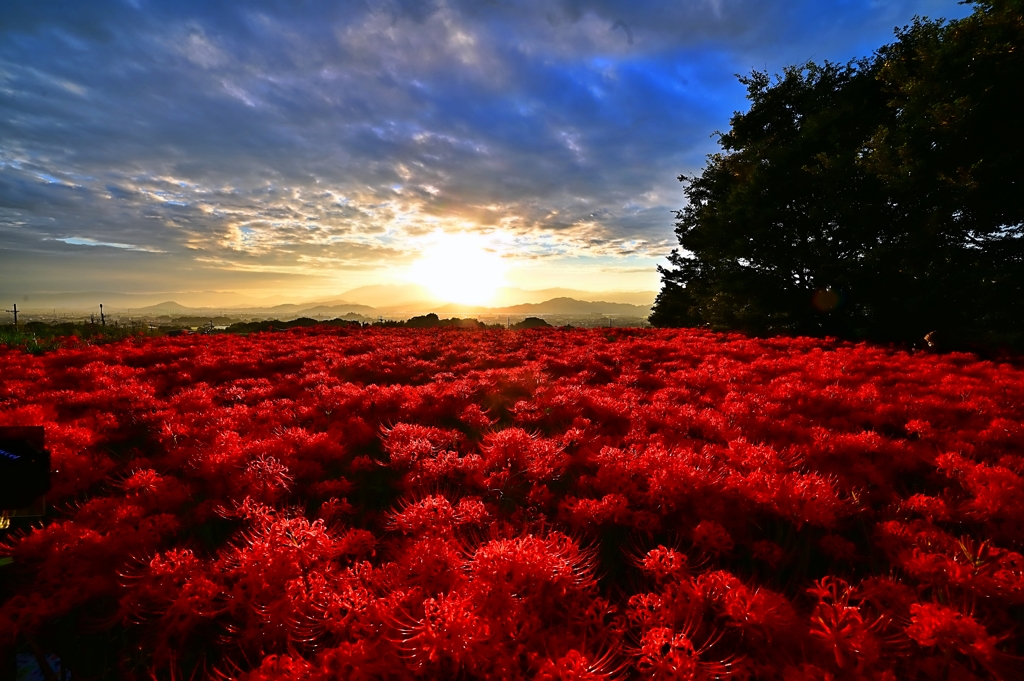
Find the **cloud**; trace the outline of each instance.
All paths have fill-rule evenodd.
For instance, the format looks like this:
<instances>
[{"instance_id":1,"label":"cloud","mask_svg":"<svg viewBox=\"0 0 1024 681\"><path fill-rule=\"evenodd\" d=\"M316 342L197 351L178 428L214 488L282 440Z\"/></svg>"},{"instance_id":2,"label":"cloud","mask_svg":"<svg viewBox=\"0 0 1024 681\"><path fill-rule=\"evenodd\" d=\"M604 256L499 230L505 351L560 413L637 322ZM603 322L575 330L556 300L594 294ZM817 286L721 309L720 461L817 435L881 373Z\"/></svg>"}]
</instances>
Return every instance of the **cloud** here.
<instances>
[{"instance_id":1,"label":"cloud","mask_svg":"<svg viewBox=\"0 0 1024 681\"><path fill-rule=\"evenodd\" d=\"M105 247L146 252L163 253L162 250L145 247L129 244L106 242L97 241L89 238L73 237L57 238L56 240L72 245L96 247Z\"/></svg>"},{"instance_id":2,"label":"cloud","mask_svg":"<svg viewBox=\"0 0 1024 681\"><path fill-rule=\"evenodd\" d=\"M157 258L131 276L172 277L197 270L211 275L332 278L334 271L386 273L416 258L411 240L436 229L499 232L524 259L662 257L672 243L673 211L684 201L676 175L698 171L715 144L709 135L745 104L733 74L809 58L846 60L879 45L914 13L965 14L955 3L912 0L892 3L730 0L638 3L604 0L369 0L365 3L261 1L156 2L151 0L41 3L17 0L5 6L0 40L0 245L44 269L86 250L93 254L74 269L83 278L104 279L110 260L94 257ZM0 289L24 283L5 273Z\"/></svg>"}]
</instances>

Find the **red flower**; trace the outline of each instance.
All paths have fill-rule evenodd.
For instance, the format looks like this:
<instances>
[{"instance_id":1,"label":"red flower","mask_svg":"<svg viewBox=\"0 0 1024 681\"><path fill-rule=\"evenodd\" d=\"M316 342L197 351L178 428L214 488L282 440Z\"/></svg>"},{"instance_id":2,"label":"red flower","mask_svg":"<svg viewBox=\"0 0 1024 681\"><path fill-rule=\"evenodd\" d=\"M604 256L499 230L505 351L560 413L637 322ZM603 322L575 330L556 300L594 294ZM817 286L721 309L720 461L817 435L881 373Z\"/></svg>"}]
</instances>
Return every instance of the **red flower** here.
<instances>
[{"instance_id":1,"label":"red flower","mask_svg":"<svg viewBox=\"0 0 1024 681\"><path fill-rule=\"evenodd\" d=\"M646 554L640 563L640 567L649 575L659 582L671 579L675 580L685 575L687 571L687 557L680 552L659 545L656 549L653 549Z\"/></svg>"},{"instance_id":2,"label":"red flower","mask_svg":"<svg viewBox=\"0 0 1024 681\"><path fill-rule=\"evenodd\" d=\"M164 669L199 679L211 670L252 679L509 678L704 678L883 679L1013 675L1022 638L1015 621L1024 598L1024 456L1024 370L960 355L910 354L875 346L800 338L757 339L698 330L546 330L542 332L324 328L258 334L197 336L69 346L39 356L0 346L0 425L43 424L54 470L45 518L25 520L0 543L0 646L26 632L43 646L81 659L81 644L99 646L92 658L126 665L95 672L107 676Z\"/></svg>"},{"instance_id":3,"label":"red flower","mask_svg":"<svg viewBox=\"0 0 1024 681\"><path fill-rule=\"evenodd\" d=\"M989 661L995 656L998 639L988 634L985 628L970 615L961 612L955 608L934 603L916 603L910 606L911 623L906 629L906 633L921 646L930 647L938 647L943 650L958 652L983 662Z\"/></svg>"},{"instance_id":4,"label":"red flower","mask_svg":"<svg viewBox=\"0 0 1024 681\"><path fill-rule=\"evenodd\" d=\"M450 593L427 599L422 603L423 615L408 625L400 628L398 644L414 667L435 667L450 673L456 673L465 666L480 662L479 649L490 636L489 625L476 614L477 605L473 598L456 593Z\"/></svg>"}]
</instances>

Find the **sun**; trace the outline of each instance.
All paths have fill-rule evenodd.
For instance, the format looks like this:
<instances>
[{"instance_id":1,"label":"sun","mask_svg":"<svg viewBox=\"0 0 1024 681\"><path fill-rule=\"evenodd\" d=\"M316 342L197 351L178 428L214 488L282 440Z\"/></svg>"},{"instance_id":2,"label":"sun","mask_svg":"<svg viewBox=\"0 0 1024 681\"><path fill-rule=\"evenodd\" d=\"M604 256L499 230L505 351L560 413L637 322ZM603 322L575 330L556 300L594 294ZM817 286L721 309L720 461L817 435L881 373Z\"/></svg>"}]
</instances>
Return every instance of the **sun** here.
<instances>
[{"instance_id":1,"label":"sun","mask_svg":"<svg viewBox=\"0 0 1024 681\"><path fill-rule=\"evenodd\" d=\"M465 233L452 234L436 233L430 240L421 258L412 264L410 277L413 281L426 287L439 299L452 303L471 305L481 305L492 301L499 288L505 284L505 262L483 237Z\"/></svg>"}]
</instances>

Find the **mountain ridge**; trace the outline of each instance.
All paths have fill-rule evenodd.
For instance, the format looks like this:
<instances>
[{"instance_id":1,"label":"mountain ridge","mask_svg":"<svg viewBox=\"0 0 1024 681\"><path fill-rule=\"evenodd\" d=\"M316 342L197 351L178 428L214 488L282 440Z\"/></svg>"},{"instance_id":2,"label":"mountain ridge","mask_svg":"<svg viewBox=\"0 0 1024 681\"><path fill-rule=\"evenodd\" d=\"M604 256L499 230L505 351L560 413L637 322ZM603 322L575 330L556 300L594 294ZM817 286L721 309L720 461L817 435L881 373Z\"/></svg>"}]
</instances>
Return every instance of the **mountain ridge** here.
<instances>
[{"instance_id":1,"label":"mountain ridge","mask_svg":"<svg viewBox=\"0 0 1024 681\"><path fill-rule=\"evenodd\" d=\"M656 294L652 292L588 292L557 288L531 290L504 288L490 305L460 305L432 299L423 287L412 285L378 285L351 290L338 296L332 296L295 303L241 296L236 304L208 305L189 304L195 292L184 292L186 303L180 303L174 293L117 294L109 292L54 293L25 296L18 303L20 312L40 314L55 310L66 313L98 312L100 302L108 314L203 314L300 315L305 311L323 309L312 314L327 314L344 311L374 316L384 314L391 315L422 314L428 312L492 314L530 312L541 314L630 314L639 312L639 308L649 309ZM359 299L353 294L361 291L366 294ZM574 295L549 295L567 292ZM574 301L580 305L563 302Z\"/></svg>"},{"instance_id":2,"label":"mountain ridge","mask_svg":"<svg viewBox=\"0 0 1024 681\"><path fill-rule=\"evenodd\" d=\"M529 303L500 307L487 307L463 306L451 304L443 306L435 310L438 314L444 313L483 314L558 314L564 315L582 314L611 314L645 316L650 313L650 306L644 306L604 301L582 301L567 297L560 297L537 303Z\"/></svg>"},{"instance_id":3,"label":"mountain ridge","mask_svg":"<svg viewBox=\"0 0 1024 681\"><path fill-rule=\"evenodd\" d=\"M357 316L366 319L420 316L432 312L440 316L460 317L511 315L607 315L645 317L650 313L650 306L644 306L604 301L582 301L566 297L560 297L541 302L498 307L472 306L453 304L432 304L426 301L415 301L395 307L382 308L350 303L328 304L284 304L270 307L224 308L206 308L186 306L171 300L150 306L130 309L133 315L210 317L232 314L273 318L324 317ZM123 314L123 310L106 307L107 314Z\"/></svg>"}]
</instances>

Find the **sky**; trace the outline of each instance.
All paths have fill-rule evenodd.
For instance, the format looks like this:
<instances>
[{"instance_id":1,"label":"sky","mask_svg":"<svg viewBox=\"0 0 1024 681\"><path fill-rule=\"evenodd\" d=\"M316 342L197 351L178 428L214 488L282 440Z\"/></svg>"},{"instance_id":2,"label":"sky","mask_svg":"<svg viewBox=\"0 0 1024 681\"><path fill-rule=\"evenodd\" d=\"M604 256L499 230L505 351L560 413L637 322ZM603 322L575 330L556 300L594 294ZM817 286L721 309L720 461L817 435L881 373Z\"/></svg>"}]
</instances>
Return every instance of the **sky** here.
<instances>
[{"instance_id":1,"label":"sky","mask_svg":"<svg viewBox=\"0 0 1024 681\"><path fill-rule=\"evenodd\" d=\"M530 289L565 287L596 291L656 291L660 284L656 269L674 245L674 213L686 202L678 175L699 173L733 113L748 108L737 75L756 69L773 73L808 60L843 62L870 54L916 16L959 18L972 10L951 0L338 0L173 0L5 0L0 6L0 295L17 300L44 292L104 291L131 292L229 291L302 300L325 299L355 287L443 278L444 291L504 285ZM447 250L479 263L464 271Z\"/></svg>"}]
</instances>

